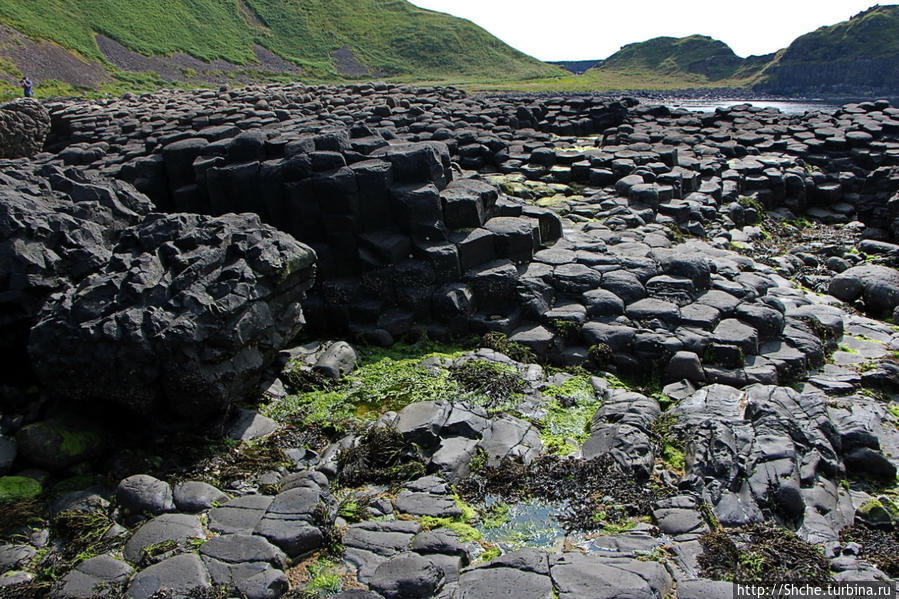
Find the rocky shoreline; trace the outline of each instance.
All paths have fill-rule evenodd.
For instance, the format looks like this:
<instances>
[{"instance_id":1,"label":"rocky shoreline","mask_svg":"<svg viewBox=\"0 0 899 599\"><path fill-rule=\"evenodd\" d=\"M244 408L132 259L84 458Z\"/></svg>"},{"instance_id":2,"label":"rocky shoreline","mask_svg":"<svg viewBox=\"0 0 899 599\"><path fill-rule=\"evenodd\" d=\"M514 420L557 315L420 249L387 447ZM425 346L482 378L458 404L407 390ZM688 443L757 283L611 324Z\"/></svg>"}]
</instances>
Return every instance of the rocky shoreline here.
<instances>
[{"instance_id":1,"label":"rocky shoreline","mask_svg":"<svg viewBox=\"0 0 899 599\"><path fill-rule=\"evenodd\" d=\"M109 100L19 103L0 111L12 124L22 105L51 124L41 154L29 150L44 136L36 127L0 129L3 145L30 157L2 162L0 252L6 279L0 337L7 356L0 396L0 498L5 503L0 565L4 597L501 597L513 590L534 597L731 597L733 580L890 580L899 575L896 490L899 292L899 109L882 100L847 105L835 113L788 114L743 105L703 114L622 99L563 94L470 96L457 89L371 84L335 87L292 85L164 92Z\"/></svg>"}]
</instances>

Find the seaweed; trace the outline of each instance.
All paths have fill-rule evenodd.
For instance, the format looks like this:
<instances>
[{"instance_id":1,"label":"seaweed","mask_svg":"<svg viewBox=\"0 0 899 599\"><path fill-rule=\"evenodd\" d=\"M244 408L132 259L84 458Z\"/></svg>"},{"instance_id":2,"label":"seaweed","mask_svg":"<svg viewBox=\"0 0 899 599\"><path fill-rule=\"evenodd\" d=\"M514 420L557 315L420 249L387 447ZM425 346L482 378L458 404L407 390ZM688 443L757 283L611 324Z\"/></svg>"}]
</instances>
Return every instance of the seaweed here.
<instances>
[{"instance_id":1,"label":"seaweed","mask_svg":"<svg viewBox=\"0 0 899 599\"><path fill-rule=\"evenodd\" d=\"M704 551L698 559L704 577L719 580L762 583L771 581L798 582L807 581L822 582L832 580L828 561L817 547L801 539L792 531L770 524L757 524L729 532L722 529L716 529L707 533L699 539Z\"/></svg>"},{"instance_id":2,"label":"seaweed","mask_svg":"<svg viewBox=\"0 0 899 599\"><path fill-rule=\"evenodd\" d=\"M342 451L338 454L339 481L343 486L356 487L366 484L381 484L396 486L425 474L425 462L420 450L415 444L408 441L394 428L387 426L373 426L359 438L358 444Z\"/></svg>"},{"instance_id":3,"label":"seaweed","mask_svg":"<svg viewBox=\"0 0 899 599\"><path fill-rule=\"evenodd\" d=\"M518 343L510 341L505 334L498 332L490 332L482 336L480 342L480 346L484 348L491 349L505 355L516 362L525 363L539 363L538 358L534 352L528 348Z\"/></svg>"},{"instance_id":4,"label":"seaweed","mask_svg":"<svg viewBox=\"0 0 899 599\"><path fill-rule=\"evenodd\" d=\"M675 490L653 480L641 481L625 471L608 454L592 460L547 455L539 458L528 466L507 459L497 466L485 466L461 482L458 487L458 493L468 501L482 502L490 495L501 497L505 501L521 501L531 498L538 498L557 503L561 508L556 517L566 532L599 530L610 524L620 524L630 518L649 515L654 502L674 494Z\"/></svg>"},{"instance_id":5,"label":"seaweed","mask_svg":"<svg viewBox=\"0 0 899 599\"><path fill-rule=\"evenodd\" d=\"M42 502L34 498L0 502L0 540L10 540L14 536L21 533L32 525L39 525L44 522Z\"/></svg>"},{"instance_id":6,"label":"seaweed","mask_svg":"<svg viewBox=\"0 0 899 599\"><path fill-rule=\"evenodd\" d=\"M455 365L450 368L450 377L468 393L477 394L485 397L484 407L489 411L504 405L514 396L524 391L524 383L515 368L501 364L480 360L472 360L459 365Z\"/></svg>"},{"instance_id":7,"label":"seaweed","mask_svg":"<svg viewBox=\"0 0 899 599\"><path fill-rule=\"evenodd\" d=\"M854 542L861 544L860 557L874 564L885 573L891 577L899 577L899 531L894 529L888 531L876 529L860 524L855 524L842 530L840 534L840 539L843 543Z\"/></svg>"}]
</instances>

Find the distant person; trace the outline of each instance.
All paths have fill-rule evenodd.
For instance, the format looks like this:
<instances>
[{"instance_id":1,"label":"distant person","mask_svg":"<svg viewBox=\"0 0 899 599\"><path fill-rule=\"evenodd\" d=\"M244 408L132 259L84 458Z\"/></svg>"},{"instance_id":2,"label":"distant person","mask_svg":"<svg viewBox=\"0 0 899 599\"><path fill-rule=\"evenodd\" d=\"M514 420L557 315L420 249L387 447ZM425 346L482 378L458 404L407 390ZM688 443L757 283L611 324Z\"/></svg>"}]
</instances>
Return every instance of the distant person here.
<instances>
[{"instance_id":1,"label":"distant person","mask_svg":"<svg viewBox=\"0 0 899 599\"><path fill-rule=\"evenodd\" d=\"M27 97L33 97L34 93L33 92L33 85L30 79L25 77L21 80L21 84L23 88L24 96Z\"/></svg>"}]
</instances>

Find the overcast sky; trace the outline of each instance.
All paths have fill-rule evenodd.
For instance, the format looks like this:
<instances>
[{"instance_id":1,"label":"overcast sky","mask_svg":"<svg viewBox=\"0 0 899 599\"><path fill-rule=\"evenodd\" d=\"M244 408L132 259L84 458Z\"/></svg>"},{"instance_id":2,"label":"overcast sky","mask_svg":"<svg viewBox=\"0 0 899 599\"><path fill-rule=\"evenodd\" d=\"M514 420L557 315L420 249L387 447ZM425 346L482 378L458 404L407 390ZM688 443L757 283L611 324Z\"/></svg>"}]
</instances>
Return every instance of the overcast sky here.
<instances>
[{"instance_id":1,"label":"overcast sky","mask_svg":"<svg viewBox=\"0 0 899 599\"><path fill-rule=\"evenodd\" d=\"M474 22L517 49L543 60L601 59L613 54L623 45L662 36L682 37L693 34L708 35L725 42L740 56L767 54L788 46L796 37L820 27L842 21L875 4L875 0L533 0L409 0L415 5L465 18Z\"/></svg>"}]
</instances>

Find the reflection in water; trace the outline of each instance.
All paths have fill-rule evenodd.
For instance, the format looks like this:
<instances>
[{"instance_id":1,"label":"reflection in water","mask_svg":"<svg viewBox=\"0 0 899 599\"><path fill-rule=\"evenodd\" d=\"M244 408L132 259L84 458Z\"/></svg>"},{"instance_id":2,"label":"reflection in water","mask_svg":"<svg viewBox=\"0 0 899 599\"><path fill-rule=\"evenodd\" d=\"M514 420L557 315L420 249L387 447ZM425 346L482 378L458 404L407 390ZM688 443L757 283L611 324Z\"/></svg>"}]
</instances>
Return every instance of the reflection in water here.
<instances>
[{"instance_id":1,"label":"reflection in water","mask_svg":"<svg viewBox=\"0 0 899 599\"><path fill-rule=\"evenodd\" d=\"M552 552L561 550L567 535L554 516L563 507L534 498L507 505L494 496L488 495L483 506L488 513L493 512L493 517L485 519L479 527L484 541L495 543L505 552L527 547L537 548Z\"/></svg>"}]
</instances>

